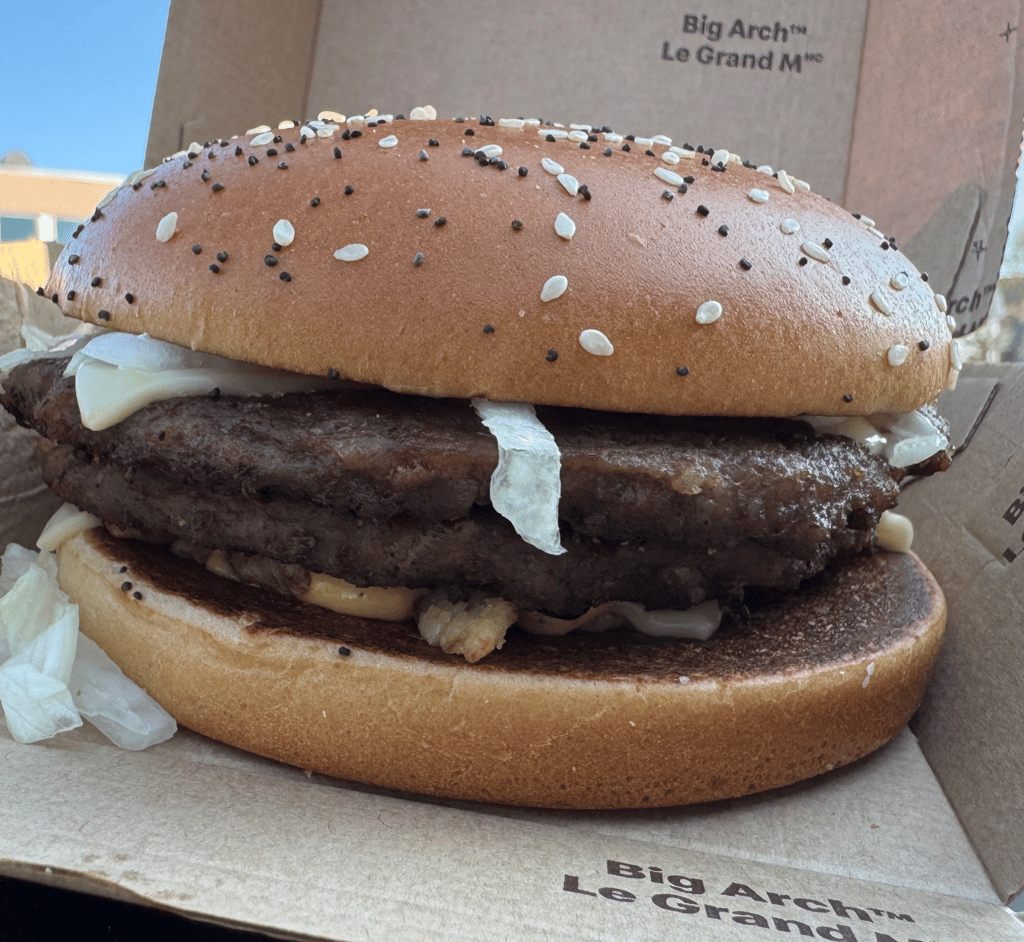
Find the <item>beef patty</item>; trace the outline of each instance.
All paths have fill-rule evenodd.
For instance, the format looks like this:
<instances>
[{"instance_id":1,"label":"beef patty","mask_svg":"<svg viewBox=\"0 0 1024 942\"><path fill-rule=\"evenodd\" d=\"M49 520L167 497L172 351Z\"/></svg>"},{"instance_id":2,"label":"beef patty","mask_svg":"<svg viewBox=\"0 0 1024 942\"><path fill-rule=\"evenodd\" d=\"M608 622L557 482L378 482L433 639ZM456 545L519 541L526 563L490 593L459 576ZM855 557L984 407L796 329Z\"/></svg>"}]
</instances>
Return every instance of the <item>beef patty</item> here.
<instances>
[{"instance_id":1,"label":"beef patty","mask_svg":"<svg viewBox=\"0 0 1024 942\"><path fill-rule=\"evenodd\" d=\"M21 424L34 428L50 441L44 463L45 479L62 498L94 513L116 534L186 548L194 556L205 548L263 556L365 585L447 586L454 599L480 591L501 596L521 607L568 617L609 598L638 601L650 608L681 607L710 597L739 598L747 585L794 587L834 559L869 547L880 512L895 505L901 473L851 439L817 434L800 421L640 416L546 407L536 410L562 452L560 520L565 555L553 557L524 543L489 504L489 478L497 462L497 445L466 401L404 396L377 389L352 389L269 398L189 397L153 404L110 429L95 433L80 425L72 378L62 377L68 361L44 358L13 369L0 400Z\"/></svg>"}]
</instances>

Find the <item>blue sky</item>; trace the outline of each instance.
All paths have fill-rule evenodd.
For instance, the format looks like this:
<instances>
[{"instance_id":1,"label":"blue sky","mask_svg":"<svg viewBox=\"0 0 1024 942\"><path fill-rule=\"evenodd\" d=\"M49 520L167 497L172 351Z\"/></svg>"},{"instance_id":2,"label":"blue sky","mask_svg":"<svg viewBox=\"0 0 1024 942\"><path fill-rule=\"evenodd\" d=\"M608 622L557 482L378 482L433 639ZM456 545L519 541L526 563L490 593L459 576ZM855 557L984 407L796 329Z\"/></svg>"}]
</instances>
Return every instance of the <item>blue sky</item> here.
<instances>
[{"instance_id":1,"label":"blue sky","mask_svg":"<svg viewBox=\"0 0 1024 942\"><path fill-rule=\"evenodd\" d=\"M142 166L170 0L92 0L88 2L28 0L3 5L0 45L0 157L12 150L24 151L38 167L126 174Z\"/></svg>"}]
</instances>

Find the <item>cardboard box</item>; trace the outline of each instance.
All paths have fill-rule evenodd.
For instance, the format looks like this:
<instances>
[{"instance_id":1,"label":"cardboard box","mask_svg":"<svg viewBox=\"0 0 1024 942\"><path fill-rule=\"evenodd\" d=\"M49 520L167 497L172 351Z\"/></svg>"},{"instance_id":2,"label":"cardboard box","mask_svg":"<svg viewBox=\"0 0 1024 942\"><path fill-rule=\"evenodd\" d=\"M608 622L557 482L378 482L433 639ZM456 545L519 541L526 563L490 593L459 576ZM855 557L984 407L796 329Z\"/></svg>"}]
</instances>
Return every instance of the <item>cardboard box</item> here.
<instances>
[{"instance_id":1,"label":"cardboard box","mask_svg":"<svg viewBox=\"0 0 1024 942\"><path fill-rule=\"evenodd\" d=\"M814 780L763 795L689 808L597 813L532 811L418 798L331 780L246 755L187 732L140 755L118 751L88 727L35 747L18 746L0 729L0 873L174 909L208 920L296 937L371 939L817 938L877 942L1021 939L1024 929L1003 904L1024 885L1022 755L1024 704L1016 631L1022 622L1024 450L1018 417L1024 407L1024 370L969 366L947 408L963 448L949 473L908 487L905 506L918 527L917 549L946 586L950 603L949 641L915 726L874 755ZM1017 44L1020 4L905 3L713 2L685 7L665 2L541 5L297 2L199 3L173 3L150 136L150 163L194 141L322 109L405 109L432 102L442 114L535 115L562 121L583 120L700 143L710 140L808 179L821 192L868 212L932 273L964 331L982 321L997 276L1020 141L1022 66Z\"/></svg>"}]
</instances>

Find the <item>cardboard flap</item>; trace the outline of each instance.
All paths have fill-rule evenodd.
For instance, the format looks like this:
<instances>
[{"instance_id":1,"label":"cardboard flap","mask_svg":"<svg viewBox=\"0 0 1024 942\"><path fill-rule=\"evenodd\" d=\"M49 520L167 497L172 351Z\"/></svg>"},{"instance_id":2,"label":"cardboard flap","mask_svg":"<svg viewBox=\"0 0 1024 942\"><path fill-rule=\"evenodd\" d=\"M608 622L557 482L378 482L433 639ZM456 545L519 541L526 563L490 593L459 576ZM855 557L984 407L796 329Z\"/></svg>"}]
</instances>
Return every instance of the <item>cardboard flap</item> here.
<instances>
[{"instance_id":1,"label":"cardboard flap","mask_svg":"<svg viewBox=\"0 0 1024 942\"><path fill-rule=\"evenodd\" d=\"M982 900L686 847L685 831L666 826L676 812L637 813L631 823L616 815L584 814L529 820L491 808L420 799L331 781L240 753L186 732L142 754L123 753L86 728L33 747L14 744L0 724L0 857L0 872L170 908L217 922L306 938L487 941L507 937L525 942L641 938L732 940L748 935L737 927L767 929L764 938L817 937L836 940L960 942L964 939L1020 940L1020 925L986 892ZM947 845L949 810L929 802L940 832L926 848L927 830L911 840L895 811L912 809L921 783L913 738L906 735L896 747L817 784L830 793L835 777L876 777L890 755L899 758L882 776L903 787L885 792L893 809L877 808L885 827L870 832L861 808L820 804L821 815L799 813L812 782L792 794L781 830L772 836L772 796L759 796L742 835L751 846L785 857L787 834L795 834L812 853L815 840L839 861L851 832L921 855L952 879L971 868L955 841Z\"/></svg>"},{"instance_id":2,"label":"cardboard flap","mask_svg":"<svg viewBox=\"0 0 1024 942\"><path fill-rule=\"evenodd\" d=\"M194 141L201 143L225 135L238 134L263 123L275 127L281 119L306 119L308 77L314 61L321 3L317 0L291 0L286 4L265 0L240 0L236 2L203 3L198 0L174 0L170 8L147 147L146 167L158 165L164 157L185 148Z\"/></svg>"},{"instance_id":3,"label":"cardboard flap","mask_svg":"<svg viewBox=\"0 0 1024 942\"><path fill-rule=\"evenodd\" d=\"M404 0L375 4L306 0L288 4L288 15L269 0L202 4L195 0L175 0L171 7L146 163L198 141L333 108L350 115L374 108L397 114L430 103L444 116L486 114L612 126L622 133L669 135L679 143L725 146L759 164L785 168L824 195L876 219L948 298L960 332L983 324L995 290L1012 199L1024 96L1024 55L1018 42L1022 3L1006 0L981 7L967 0L819 3L806 0L714 0L691 10L665 0L645 3L641 14L628 2L593 5L579 2L530 6L446 0L425 4Z\"/></svg>"},{"instance_id":4,"label":"cardboard flap","mask_svg":"<svg viewBox=\"0 0 1024 942\"><path fill-rule=\"evenodd\" d=\"M915 549L945 588L949 609L946 640L921 709L913 725L922 748L1003 900L1016 896L1024 883L1024 849L1017 837L1024 823L1024 675L1019 668L1024 612L1024 456L1024 368L1019 365L967 367L961 378L969 394L944 399L958 434L975 429L949 471L905 492L900 508L915 524Z\"/></svg>"},{"instance_id":5,"label":"cardboard flap","mask_svg":"<svg viewBox=\"0 0 1024 942\"><path fill-rule=\"evenodd\" d=\"M946 296L960 333L973 331L984 322L997 284L1014 192L1024 98L1024 62L1018 28L1022 18L1020 1L981 5L962 2L937 4L924 0L907 0L898 4L875 1L870 3L844 206L872 215L882 231L898 236L900 249L930 274L933 288Z\"/></svg>"}]
</instances>

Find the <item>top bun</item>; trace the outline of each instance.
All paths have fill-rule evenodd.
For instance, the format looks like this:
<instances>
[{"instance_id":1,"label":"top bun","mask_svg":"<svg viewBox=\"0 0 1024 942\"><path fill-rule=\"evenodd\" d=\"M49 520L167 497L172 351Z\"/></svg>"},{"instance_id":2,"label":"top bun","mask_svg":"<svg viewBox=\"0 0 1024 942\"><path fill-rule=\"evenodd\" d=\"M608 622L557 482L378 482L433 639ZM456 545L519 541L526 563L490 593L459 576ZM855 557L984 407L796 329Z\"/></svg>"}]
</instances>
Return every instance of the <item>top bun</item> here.
<instances>
[{"instance_id":1,"label":"top bun","mask_svg":"<svg viewBox=\"0 0 1024 942\"><path fill-rule=\"evenodd\" d=\"M909 411L932 399L955 377L955 353L941 297L883 234L781 172L745 165L725 150L695 152L658 141L519 121L331 118L195 146L129 181L107 198L63 252L46 288L65 312L86 321L268 366L377 384L401 392L667 414L726 415L862 414Z\"/></svg>"}]
</instances>

